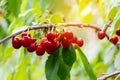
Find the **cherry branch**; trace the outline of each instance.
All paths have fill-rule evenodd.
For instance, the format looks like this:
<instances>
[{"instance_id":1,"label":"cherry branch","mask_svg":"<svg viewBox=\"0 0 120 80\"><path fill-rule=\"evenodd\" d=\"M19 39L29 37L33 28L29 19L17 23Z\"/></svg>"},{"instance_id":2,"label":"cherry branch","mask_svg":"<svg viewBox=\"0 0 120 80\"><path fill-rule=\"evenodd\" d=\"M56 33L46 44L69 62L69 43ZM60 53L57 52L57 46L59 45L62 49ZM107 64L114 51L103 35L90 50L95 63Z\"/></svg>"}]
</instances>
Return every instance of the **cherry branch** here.
<instances>
[{"instance_id":1,"label":"cherry branch","mask_svg":"<svg viewBox=\"0 0 120 80\"><path fill-rule=\"evenodd\" d=\"M0 44L3 43L13 37L25 31L30 30L34 30L44 28L51 28L56 26L60 26L67 27L69 26L83 28L91 28L95 30L95 31L99 31L102 29L98 28L100 27L92 24L88 24L76 23L62 23L60 24L43 24L35 26L31 26L19 31L8 36L1 40L0 39ZM109 22L109 23L105 25L105 30L107 30L107 27L111 25L112 21ZM107 38L109 38L108 35Z\"/></svg>"},{"instance_id":2,"label":"cherry branch","mask_svg":"<svg viewBox=\"0 0 120 80\"><path fill-rule=\"evenodd\" d=\"M120 71L116 71L116 72L111 73L101 77L96 80L105 80L113 76L115 76L119 74L120 74Z\"/></svg>"}]
</instances>

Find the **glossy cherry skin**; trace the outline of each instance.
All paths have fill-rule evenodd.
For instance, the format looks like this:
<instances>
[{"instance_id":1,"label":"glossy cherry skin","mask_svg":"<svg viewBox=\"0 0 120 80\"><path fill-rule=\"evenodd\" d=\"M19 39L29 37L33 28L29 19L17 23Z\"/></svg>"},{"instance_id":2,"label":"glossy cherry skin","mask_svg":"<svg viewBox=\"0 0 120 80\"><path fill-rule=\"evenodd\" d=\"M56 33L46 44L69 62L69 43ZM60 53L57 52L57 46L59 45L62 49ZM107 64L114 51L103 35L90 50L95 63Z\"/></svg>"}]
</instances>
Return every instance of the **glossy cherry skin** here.
<instances>
[{"instance_id":1,"label":"glossy cherry skin","mask_svg":"<svg viewBox=\"0 0 120 80\"><path fill-rule=\"evenodd\" d=\"M80 38L79 38L76 43L81 47L83 46L84 42L84 40Z\"/></svg>"},{"instance_id":2,"label":"glossy cherry skin","mask_svg":"<svg viewBox=\"0 0 120 80\"><path fill-rule=\"evenodd\" d=\"M24 36L23 35L22 42L23 47L29 47L31 44L31 40L29 36Z\"/></svg>"},{"instance_id":3,"label":"glossy cherry skin","mask_svg":"<svg viewBox=\"0 0 120 80\"><path fill-rule=\"evenodd\" d=\"M12 45L15 49L19 49L22 45L21 40L20 38L15 37L13 38L12 39Z\"/></svg>"},{"instance_id":4,"label":"glossy cherry skin","mask_svg":"<svg viewBox=\"0 0 120 80\"><path fill-rule=\"evenodd\" d=\"M46 35L47 39L50 41L54 40L56 38L56 34L52 32L48 32Z\"/></svg>"},{"instance_id":5,"label":"glossy cherry skin","mask_svg":"<svg viewBox=\"0 0 120 80\"><path fill-rule=\"evenodd\" d=\"M71 41L69 39L65 38L64 37L61 41L62 45L64 48L68 48L71 44Z\"/></svg>"},{"instance_id":6,"label":"glossy cherry skin","mask_svg":"<svg viewBox=\"0 0 120 80\"><path fill-rule=\"evenodd\" d=\"M120 29L119 27L116 31L116 33L119 37L120 35Z\"/></svg>"},{"instance_id":7,"label":"glossy cherry skin","mask_svg":"<svg viewBox=\"0 0 120 80\"><path fill-rule=\"evenodd\" d=\"M23 36L21 37L27 36L31 37L31 35L26 32L22 32L21 36Z\"/></svg>"},{"instance_id":8,"label":"glossy cherry skin","mask_svg":"<svg viewBox=\"0 0 120 80\"><path fill-rule=\"evenodd\" d=\"M35 43L33 43L26 49L30 52L34 52L36 50L36 46L37 47Z\"/></svg>"},{"instance_id":9,"label":"glossy cherry skin","mask_svg":"<svg viewBox=\"0 0 120 80\"><path fill-rule=\"evenodd\" d=\"M106 35L107 34L103 31L100 31L96 34L98 34L98 38L101 39L103 39Z\"/></svg>"},{"instance_id":10,"label":"glossy cherry skin","mask_svg":"<svg viewBox=\"0 0 120 80\"><path fill-rule=\"evenodd\" d=\"M118 40L118 37L116 36L112 36L110 39L110 40L113 44L117 44Z\"/></svg>"},{"instance_id":11,"label":"glossy cherry skin","mask_svg":"<svg viewBox=\"0 0 120 80\"><path fill-rule=\"evenodd\" d=\"M41 56L45 53L45 50L42 45L38 45L36 49L36 55Z\"/></svg>"}]
</instances>

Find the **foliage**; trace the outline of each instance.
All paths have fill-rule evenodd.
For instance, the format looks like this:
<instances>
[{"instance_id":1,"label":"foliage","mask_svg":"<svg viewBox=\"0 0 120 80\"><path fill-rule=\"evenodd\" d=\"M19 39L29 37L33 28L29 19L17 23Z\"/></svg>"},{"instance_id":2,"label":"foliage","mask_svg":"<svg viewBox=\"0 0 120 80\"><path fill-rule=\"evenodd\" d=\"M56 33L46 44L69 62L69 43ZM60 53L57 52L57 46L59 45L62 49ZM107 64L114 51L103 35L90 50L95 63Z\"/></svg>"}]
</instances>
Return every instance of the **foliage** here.
<instances>
[{"instance_id":1,"label":"foliage","mask_svg":"<svg viewBox=\"0 0 120 80\"><path fill-rule=\"evenodd\" d=\"M65 48L61 47L55 51L53 55L49 55L45 54L44 56L39 57L34 54L34 52L32 53L27 52L23 47L20 49L16 50L12 47L11 42L11 40L8 41L2 44L0 44L0 76L1 80L45 80L43 79L52 80L79 80L77 79L86 80L95 80L104 73L107 74L113 72L117 70L120 70L119 65L120 67L120 52L115 45L111 44L108 40L104 39L105 40L98 40L96 36L96 32L93 32L93 30L87 29L81 28L83 29L69 27L64 29L73 31L76 35L76 36L84 38L85 42L85 46L77 49L74 49L72 45L69 48ZM101 26L108 22L109 20L113 20L113 22L111 26L107 29L107 33L110 37L114 35L116 30L120 25L119 23L120 21L120 0L115 0L117 1L111 0L0 0L0 5L3 12L0 16L0 39L3 39L4 37L16 32L20 30L33 25L51 23L60 24L58 23L76 22L89 23L96 24ZM33 31L33 29L30 33L30 34L40 40L44 35L45 35L44 30L37 30ZM61 26L57 26L57 31L62 31L63 27ZM119 74L116 78L116 80L119 79Z\"/></svg>"}]
</instances>

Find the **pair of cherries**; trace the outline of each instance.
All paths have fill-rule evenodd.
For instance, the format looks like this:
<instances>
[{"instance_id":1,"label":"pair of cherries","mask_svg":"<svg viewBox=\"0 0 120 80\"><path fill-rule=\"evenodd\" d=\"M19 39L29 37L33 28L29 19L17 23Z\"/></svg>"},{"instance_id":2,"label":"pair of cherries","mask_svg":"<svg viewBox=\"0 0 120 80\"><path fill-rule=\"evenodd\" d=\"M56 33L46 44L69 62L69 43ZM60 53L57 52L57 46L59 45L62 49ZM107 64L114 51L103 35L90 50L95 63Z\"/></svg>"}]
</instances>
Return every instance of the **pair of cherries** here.
<instances>
[{"instance_id":1,"label":"pair of cherries","mask_svg":"<svg viewBox=\"0 0 120 80\"><path fill-rule=\"evenodd\" d=\"M110 40L113 44L117 44L118 40L118 36L120 36L120 28L117 28L116 33L116 35L111 37ZM99 39L103 39L106 35L106 32L102 31L99 31L98 33L98 37Z\"/></svg>"},{"instance_id":2,"label":"pair of cherries","mask_svg":"<svg viewBox=\"0 0 120 80\"><path fill-rule=\"evenodd\" d=\"M83 47L84 41L84 40L80 38L79 39L72 33L74 32L68 31L60 33L48 32L47 32L46 36L40 40L40 43L39 41L37 45L36 38L31 37L31 35L26 32L23 32L21 35L22 38L14 37L12 39L12 46L16 49L18 49L22 46L26 48L29 52L33 52L36 51L36 54L40 56L44 54L46 52L49 54L55 53L53 52L60 47L62 44L63 48L68 48L70 45L75 44L81 47L82 45Z\"/></svg>"}]
</instances>

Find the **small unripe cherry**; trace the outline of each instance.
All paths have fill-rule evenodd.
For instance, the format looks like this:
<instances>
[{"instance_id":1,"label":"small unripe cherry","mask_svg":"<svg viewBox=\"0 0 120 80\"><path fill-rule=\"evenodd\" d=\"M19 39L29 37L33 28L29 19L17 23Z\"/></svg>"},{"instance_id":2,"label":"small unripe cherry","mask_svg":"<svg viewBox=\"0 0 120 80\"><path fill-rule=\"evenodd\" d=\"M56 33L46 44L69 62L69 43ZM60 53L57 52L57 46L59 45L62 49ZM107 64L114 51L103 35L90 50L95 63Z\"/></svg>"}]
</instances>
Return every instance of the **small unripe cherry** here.
<instances>
[{"instance_id":1,"label":"small unripe cherry","mask_svg":"<svg viewBox=\"0 0 120 80\"><path fill-rule=\"evenodd\" d=\"M31 35L26 32L22 32L21 36L23 36L21 37L27 36L31 37Z\"/></svg>"},{"instance_id":2,"label":"small unripe cherry","mask_svg":"<svg viewBox=\"0 0 120 80\"><path fill-rule=\"evenodd\" d=\"M12 38L12 46L16 49L20 48L22 46L21 39L16 37Z\"/></svg>"},{"instance_id":3,"label":"small unripe cherry","mask_svg":"<svg viewBox=\"0 0 120 80\"><path fill-rule=\"evenodd\" d=\"M103 31L100 31L96 34L98 34L98 38L101 39L103 39L106 35L107 34Z\"/></svg>"},{"instance_id":4,"label":"small unripe cherry","mask_svg":"<svg viewBox=\"0 0 120 80\"><path fill-rule=\"evenodd\" d=\"M120 29L119 27L116 31L116 33L119 37L120 35Z\"/></svg>"},{"instance_id":5,"label":"small unripe cherry","mask_svg":"<svg viewBox=\"0 0 120 80\"><path fill-rule=\"evenodd\" d=\"M24 36L23 35L22 42L23 47L29 47L31 44L31 40L29 36Z\"/></svg>"},{"instance_id":6,"label":"small unripe cherry","mask_svg":"<svg viewBox=\"0 0 120 80\"><path fill-rule=\"evenodd\" d=\"M26 49L30 52L34 52L36 49L36 45L37 44L33 43Z\"/></svg>"},{"instance_id":7,"label":"small unripe cherry","mask_svg":"<svg viewBox=\"0 0 120 80\"><path fill-rule=\"evenodd\" d=\"M36 55L41 56L45 53L45 50L41 44L37 46L36 51Z\"/></svg>"},{"instance_id":8,"label":"small unripe cherry","mask_svg":"<svg viewBox=\"0 0 120 80\"><path fill-rule=\"evenodd\" d=\"M117 44L118 40L118 37L116 36L112 36L110 39L110 40L113 44Z\"/></svg>"},{"instance_id":9,"label":"small unripe cherry","mask_svg":"<svg viewBox=\"0 0 120 80\"><path fill-rule=\"evenodd\" d=\"M81 47L83 46L84 42L84 40L80 38L79 38L76 43Z\"/></svg>"},{"instance_id":10,"label":"small unripe cherry","mask_svg":"<svg viewBox=\"0 0 120 80\"><path fill-rule=\"evenodd\" d=\"M46 35L47 39L50 41L54 40L56 38L56 34L52 32L48 32Z\"/></svg>"},{"instance_id":11,"label":"small unripe cherry","mask_svg":"<svg viewBox=\"0 0 120 80\"><path fill-rule=\"evenodd\" d=\"M4 13L3 12L2 8L1 10L0 8L0 14Z\"/></svg>"}]
</instances>

